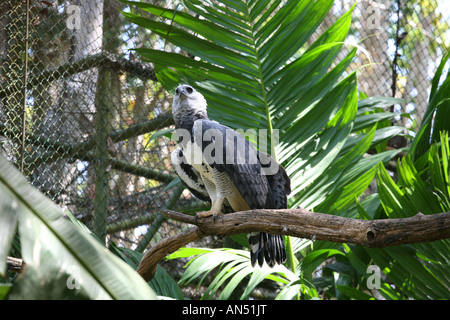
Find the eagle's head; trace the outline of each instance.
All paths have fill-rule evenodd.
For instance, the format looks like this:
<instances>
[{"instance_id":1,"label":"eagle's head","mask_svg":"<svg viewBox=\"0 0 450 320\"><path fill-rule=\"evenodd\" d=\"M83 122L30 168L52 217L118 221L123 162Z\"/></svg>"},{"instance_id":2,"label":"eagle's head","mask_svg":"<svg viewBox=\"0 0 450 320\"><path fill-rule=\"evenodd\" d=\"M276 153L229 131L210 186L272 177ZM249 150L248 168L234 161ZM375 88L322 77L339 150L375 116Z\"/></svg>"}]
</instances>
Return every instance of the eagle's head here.
<instances>
[{"instance_id":1,"label":"eagle's head","mask_svg":"<svg viewBox=\"0 0 450 320\"><path fill-rule=\"evenodd\" d=\"M186 84L182 84L177 87L175 93L172 106L172 111L174 118L182 117L183 114L195 115L200 114L205 114L206 116L207 103L203 95L198 92L191 86Z\"/></svg>"}]
</instances>

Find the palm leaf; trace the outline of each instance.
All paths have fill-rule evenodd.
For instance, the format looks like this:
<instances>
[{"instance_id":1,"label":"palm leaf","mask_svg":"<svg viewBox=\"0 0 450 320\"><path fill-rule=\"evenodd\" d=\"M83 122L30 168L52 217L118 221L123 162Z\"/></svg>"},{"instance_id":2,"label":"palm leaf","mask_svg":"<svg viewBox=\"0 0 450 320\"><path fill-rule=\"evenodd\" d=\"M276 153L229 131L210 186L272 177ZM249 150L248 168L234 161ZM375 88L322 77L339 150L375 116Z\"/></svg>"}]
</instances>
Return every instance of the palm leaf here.
<instances>
[{"instance_id":1,"label":"palm leaf","mask_svg":"<svg viewBox=\"0 0 450 320\"><path fill-rule=\"evenodd\" d=\"M391 161L400 151L386 152L380 145L386 142L390 134L399 133L400 129L376 125L397 115L383 111L385 107L399 101L386 98L371 98L358 102L356 74L347 71L356 54L354 47L341 61L337 60L350 26L353 7L326 30L310 46L306 44L328 13L334 1L254 1L230 0L221 2L183 1L184 5L192 14L148 4L121 0L126 4L137 7L161 18L151 20L133 13L123 13L128 20L150 30L172 45L196 58L147 48L136 49L143 57L154 63L159 81L170 91L181 83L189 83L204 95L208 103L209 117L233 128L268 130L268 151L286 168L292 183L290 205L316 208L321 202L336 203L333 207L322 206L325 212L336 212L345 210L361 195L375 175L377 163ZM225 292L248 275L249 270L233 265L235 272L225 272L218 277L232 283ZM284 298L296 296L300 287L308 292L301 278L282 293ZM189 281L200 276L201 258L195 258L194 268L189 267L185 274ZM380 153L373 157L363 158L364 154L372 147L377 147ZM217 287L226 282L216 282ZM278 135L279 141L271 141ZM334 201L341 195L343 200ZM210 293L218 288L213 286ZM292 296L294 288L298 291Z\"/></svg>"},{"instance_id":2,"label":"palm leaf","mask_svg":"<svg viewBox=\"0 0 450 320\"><path fill-rule=\"evenodd\" d=\"M417 135L412 144L410 153L414 161L416 161L429 150L430 146L435 142L439 141L441 131L450 131L450 117L449 119L450 98L449 94L450 90L450 73L448 73L445 79L441 79L443 70L450 58L450 51L442 59L435 75L432 81L432 88L427 109L423 117L421 126Z\"/></svg>"},{"instance_id":3,"label":"palm leaf","mask_svg":"<svg viewBox=\"0 0 450 320\"><path fill-rule=\"evenodd\" d=\"M181 55L146 48L136 50L155 64L159 79L170 91L182 81L196 86L208 101L210 118L235 128L267 129L269 150L286 168L291 177L293 190L291 204L295 206L303 202L298 192L315 181L328 170L329 166L340 154L349 136L351 131L362 130L381 121L392 118L395 114L379 112L360 116L353 121L357 112L356 77L354 73L340 80L355 56L356 50L352 50L344 59L331 68L344 42L350 25L352 9L343 15L308 48L302 49L331 7L333 1L301 2L289 2L282 6L279 1L256 1L249 4L244 1L229 1L223 6L196 1L187 1L183 4L199 18L183 12L158 7L150 4L122 1L171 21L167 23L147 19L132 13L123 13L128 20L149 29L174 45L200 58L195 60ZM369 100L365 107L381 108L392 99ZM279 143L276 148L270 144L275 129L279 130ZM377 132L377 139L381 139L382 132ZM300 48L305 52L298 55ZM317 145L311 141L320 141Z\"/></svg>"},{"instance_id":4,"label":"palm leaf","mask_svg":"<svg viewBox=\"0 0 450 320\"><path fill-rule=\"evenodd\" d=\"M425 180L419 175L413 163L409 157L399 163L399 181L397 185L381 165L378 174L378 188L381 202L388 216L394 218L409 217L421 212L425 214L432 214L448 210L447 201L442 198L448 199L448 167L436 165L436 158L441 163L448 163L448 135L441 135L441 148L431 147L429 153L429 164L428 169L430 174ZM414 244L408 247L404 246L381 250L367 249L368 253L372 256L377 264L387 270L387 276L396 284L397 290L408 296L418 299L432 299L449 298L450 278L447 271L450 265L450 258L449 253L450 241L446 239L429 243ZM412 283L414 287L407 286L408 283ZM441 190L438 197L436 190ZM392 262L395 262L395 268L393 268Z\"/></svg>"},{"instance_id":5,"label":"palm leaf","mask_svg":"<svg viewBox=\"0 0 450 320\"><path fill-rule=\"evenodd\" d=\"M11 238L17 228L20 235L21 253L26 266L21 275L14 283L8 297L12 299L50 299L73 298L106 299L151 299L156 297L154 293L140 276L126 264L103 247L100 243L84 230L78 226L65 219L60 209L47 198L29 184L19 171L15 168L0 154L0 257L1 271L4 272L5 258L10 249Z\"/></svg>"},{"instance_id":6,"label":"palm leaf","mask_svg":"<svg viewBox=\"0 0 450 320\"><path fill-rule=\"evenodd\" d=\"M265 265L263 267L255 269L250 264L248 251L232 249L202 249L182 248L168 258L171 259L194 256L187 265L187 269L180 280L180 284L187 284L199 278L203 279L209 274L218 270L213 280L208 286L201 299L212 299L214 295L218 294L218 299L228 299L240 282L249 277L249 282L240 298L247 299L256 286L266 279L282 284L291 284L300 279L296 275L284 266L278 265L272 268ZM199 285L203 282L199 281Z\"/></svg>"},{"instance_id":7,"label":"palm leaf","mask_svg":"<svg viewBox=\"0 0 450 320\"><path fill-rule=\"evenodd\" d=\"M398 165L398 182L393 180L382 164L378 165L377 176L377 184L378 194L373 197L376 208L378 202L382 207L383 214L390 218L410 217L418 213L429 214L450 211L449 151L449 142L447 129L448 123L439 122L432 125L429 116L435 114L439 108L444 107L448 100L448 78L438 85L444 63L449 59L447 55L443 60L434 79L430 104L422 126L412 145L409 155L399 160ZM385 299L448 299L449 295L450 281L448 270L450 263L449 253L450 243L447 239L439 241L383 249L353 248L346 246L347 258L354 268L358 270L364 284L366 277L361 260L369 256L372 261L366 262L378 265L387 277L377 290ZM357 211L368 220L376 216L367 212L360 204ZM347 288L339 287L352 297L359 296ZM364 106L364 112L371 111L372 106ZM440 139L436 140L438 134Z\"/></svg>"}]
</instances>

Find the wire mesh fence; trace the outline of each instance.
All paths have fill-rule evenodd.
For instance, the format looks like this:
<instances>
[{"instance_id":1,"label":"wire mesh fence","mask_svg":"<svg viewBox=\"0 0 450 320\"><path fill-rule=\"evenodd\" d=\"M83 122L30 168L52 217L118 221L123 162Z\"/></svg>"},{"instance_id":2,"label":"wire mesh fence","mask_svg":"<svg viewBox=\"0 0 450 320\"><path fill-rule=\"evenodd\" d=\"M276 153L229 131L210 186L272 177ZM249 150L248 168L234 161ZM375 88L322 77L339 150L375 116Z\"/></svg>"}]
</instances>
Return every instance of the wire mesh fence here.
<instances>
[{"instance_id":1,"label":"wire mesh fence","mask_svg":"<svg viewBox=\"0 0 450 320\"><path fill-rule=\"evenodd\" d=\"M141 60L131 49L138 47L164 48L163 41L146 30L125 21L119 12L128 8L116 0L81 0L57 1L7 0L0 3L0 147L2 154L18 167L33 185L38 188L62 208L68 210L89 227L102 240L142 251L151 243L180 230L183 226L174 222L165 221L158 213L163 208L197 208L203 205L196 200L176 182L169 160L169 154L174 145L169 136L173 122L170 112L171 98L158 82L151 64ZM362 70L359 74L359 89L369 96L393 96L403 98L407 101L397 112L411 112L417 121L409 124L414 128L426 108L431 79L442 56L448 49L450 11L443 1L415 1L376 0L359 2L356 6L349 38L350 43L359 44L360 53L353 66ZM337 0L321 28L323 30L352 5L348 0ZM175 7L172 1L156 0L151 3ZM165 50L174 50L169 45Z\"/></svg>"},{"instance_id":2,"label":"wire mesh fence","mask_svg":"<svg viewBox=\"0 0 450 320\"><path fill-rule=\"evenodd\" d=\"M172 144L164 134L173 122L168 111L170 104L168 95L156 80L152 67L127 50L137 46L153 46L157 41L154 36L124 23L120 13L121 5L116 1L76 1L70 2L29 1L11 1L0 4L1 69L0 137L2 153L26 175L30 182L63 208L67 208L102 240L115 241L125 246L136 247L142 234L148 232L147 228L137 228L141 225L153 225L152 233L156 234L162 222L156 214L162 207L175 205L182 191L178 188L165 188L174 177L167 156Z\"/></svg>"}]
</instances>

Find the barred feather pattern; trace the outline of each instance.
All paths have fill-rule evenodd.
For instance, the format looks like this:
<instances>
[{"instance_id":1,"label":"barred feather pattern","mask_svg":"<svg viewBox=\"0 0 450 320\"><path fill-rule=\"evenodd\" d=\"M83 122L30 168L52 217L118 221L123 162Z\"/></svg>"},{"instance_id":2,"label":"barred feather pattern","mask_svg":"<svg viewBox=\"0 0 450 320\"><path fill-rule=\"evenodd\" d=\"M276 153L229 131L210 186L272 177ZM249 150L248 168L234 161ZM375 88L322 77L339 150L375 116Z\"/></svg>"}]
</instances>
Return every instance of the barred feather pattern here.
<instances>
[{"instance_id":1,"label":"barred feather pattern","mask_svg":"<svg viewBox=\"0 0 450 320\"><path fill-rule=\"evenodd\" d=\"M251 261L252 266L258 265L262 266L265 260L268 265L272 267L276 264L283 264L286 260L286 255L284 239L283 235L279 235L264 233L249 233L248 235ZM287 195L291 192L290 187L290 179L281 164L278 168L278 172L274 175L267 175L268 184L270 189L271 201L268 201L266 208L280 209L284 209L288 207L287 199ZM259 153L259 157L263 156ZM269 156L264 154L265 157Z\"/></svg>"},{"instance_id":2,"label":"barred feather pattern","mask_svg":"<svg viewBox=\"0 0 450 320\"><path fill-rule=\"evenodd\" d=\"M264 260L271 268L276 264L283 264L286 260L286 254L285 250L284 237L280 235L271 234L265 233L249 233L248 237L249 241L250 251L251 263L254 268L257 262L259 266L263 266Z\"/></svg>"}]
</instances>

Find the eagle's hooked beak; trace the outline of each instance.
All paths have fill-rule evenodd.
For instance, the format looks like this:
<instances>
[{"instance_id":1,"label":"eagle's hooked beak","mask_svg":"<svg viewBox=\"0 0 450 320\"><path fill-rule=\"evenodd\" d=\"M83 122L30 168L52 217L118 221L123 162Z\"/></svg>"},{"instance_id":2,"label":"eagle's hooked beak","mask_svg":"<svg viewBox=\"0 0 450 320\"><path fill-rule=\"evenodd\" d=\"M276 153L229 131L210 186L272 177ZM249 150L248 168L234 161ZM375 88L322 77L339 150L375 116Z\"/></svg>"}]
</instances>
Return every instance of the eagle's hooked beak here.
<instances>
[{"instance_id":1,"label":"eagle's hooked beak","mask_svg":"<svg viewBox=\"0 0 450 320\"><path fill-rule=\"evenodd\" d=\"M185 95L186 97L193 93L194 89L191 86L187 85L179 85L176 90L176 94L177 96L181 96L181 94Z\"/></svg>"}]
</instances>

